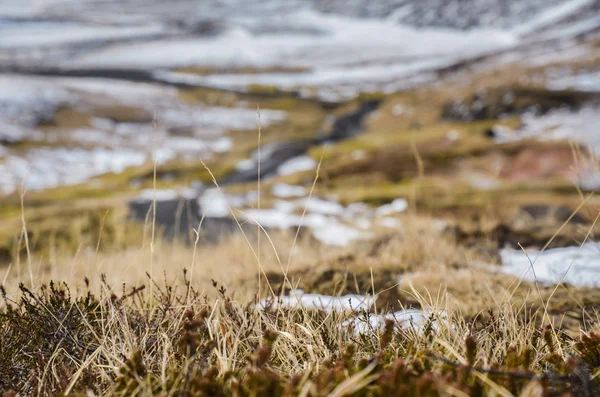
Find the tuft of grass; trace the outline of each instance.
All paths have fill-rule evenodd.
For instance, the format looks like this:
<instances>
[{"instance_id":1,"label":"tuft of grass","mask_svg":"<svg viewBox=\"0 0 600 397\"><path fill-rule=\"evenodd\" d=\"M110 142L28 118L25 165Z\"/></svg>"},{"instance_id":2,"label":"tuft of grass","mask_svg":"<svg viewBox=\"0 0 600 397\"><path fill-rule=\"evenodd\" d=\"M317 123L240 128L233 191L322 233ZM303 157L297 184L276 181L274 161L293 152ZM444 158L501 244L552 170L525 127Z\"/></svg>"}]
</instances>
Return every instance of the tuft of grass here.
<instances>
[{"instance_id":1,"label":"tuft of grass","mask_svg":"<svg viewBox=\"0 0 600 397\"><path fill-rule=\"evenodd\" d=\"M31 289L21 285L14 301L3 292L4 304L0 316L0 392L44 396L68 394L78 395L147 396L159 395L240 396L294 395L319 396L355 396L526 395L594 395L600 391L598 376L600 344L600 334L589 332L573 338L559 330L540 325L537 311L525 318L517 314L525 309L506 305L468 322L457 311L448 310L443 317L432 317L430 325L419 331L409 326L397 326L390 321L382 328L371 328L360 334L342 324L349 314L268 307L264 310L255 310L256 301L240 302L225 287L214 282L217 298L211 299L194 289L184 272L181 283L161 285L149 278L144 285L114 288L102 277L100 293L93 293L86 278L84 288L75 294L66 284L52 283ZM153 295L144 286L154 282Z\"/></svg>"}]
</instances>

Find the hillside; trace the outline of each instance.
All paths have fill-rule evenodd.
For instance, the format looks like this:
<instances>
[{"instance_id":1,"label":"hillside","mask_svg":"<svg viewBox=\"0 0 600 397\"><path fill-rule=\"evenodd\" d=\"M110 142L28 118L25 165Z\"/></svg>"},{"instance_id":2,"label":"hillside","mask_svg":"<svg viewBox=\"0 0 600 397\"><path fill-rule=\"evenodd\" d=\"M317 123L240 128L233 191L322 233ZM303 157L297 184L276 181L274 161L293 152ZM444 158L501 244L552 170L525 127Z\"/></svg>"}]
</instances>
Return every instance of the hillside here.
<instances>
[{"instance_id":1,"label":"hillside","mask_svg":"<svg viewBox=\"0 0 600 397\"><path fill-rule=\"evenodd\" d=\"M468 0L386 1L138 1L0 1L0 272L3 302L0 309L0 392L5 395L318 396L484 396L592 396L600 393L600 245L596 242L600 181L597 156L600 152L600 2L593 0L511 1Z\"/></svg>"}]
</instances>

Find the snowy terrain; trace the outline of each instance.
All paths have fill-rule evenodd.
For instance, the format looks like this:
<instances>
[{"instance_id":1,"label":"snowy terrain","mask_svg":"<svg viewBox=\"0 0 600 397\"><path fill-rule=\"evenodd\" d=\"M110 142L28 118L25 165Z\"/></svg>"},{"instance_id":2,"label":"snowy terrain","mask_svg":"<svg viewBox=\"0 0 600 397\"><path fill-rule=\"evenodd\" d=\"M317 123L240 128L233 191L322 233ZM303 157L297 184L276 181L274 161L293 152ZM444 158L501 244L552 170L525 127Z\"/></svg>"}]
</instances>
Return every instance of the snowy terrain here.
<instances>
[{"instance_id":1,"label":"snowy terrain","mask_svg":"<svg viewBox=\"0 0 600 397\"><path fill-rule=\"evenodd\" d=\"M0 194L9 194L21 186L36 190L65 185L81 183L95 176L110 172L117 173L123 172L127 167L140 165L152 159L151 153L155 152L155 160L160 164L180 156L206 159L213 154L227 152L232 146L231 139L223 134L231 130L252 129L259 124L256 109L185 105L177 96L175 90L149 84L128 82L119 80L27 77L20 75L0 75L0 143L12 143L26 140L35 142L39 147L24 152L18 148L3 147L0 157ZM149 120L137 122L117 122L102 118L94 118L89 127L42 133L37 127L38 123L51 120L58 109L67 104L85 109L90 107L111 105L135 106L146 111ZM262 109L261 114L261 125L266 126L286 119L285 112ZM176 136L169 131L188 130L190 135ZM69 148L60 146L56 147L57 141L68 142ZM156 124L151 118L156 114Z\"/></svg>"},{"instance_id":2,"label":"snowy terrain","mask_svg":"<svg viewBox=\"0 0 600 397\"><path fill-rule=\"evenodd\" d=\"M139 0L94 2L68 0L58 1L13 1L0 3L0 34L5 38L0 46L0 64L67 68L111 68L159 70L162 78L202 85L239 88L251 84L266 84L283 88L324 87L372 89L407 78L425 79L427 73L470 59L511 49L529 42L550 37L552 28L570 34L597 29L599 21L588 20L600 6L599 0L572 0L493 2L485 0L372 1L291 1L271 0L263 2L233 1L209 1L200 3L184 0L165 3ZM165 69L186 66L198 66L215 69L215 73L208 76L165 73ZM219 73L218 69L233 69L241 67L294 69L290 72L239 74ZM27 23L19 22L18 18L27 18Z\"/></svg>"}]
</instances>

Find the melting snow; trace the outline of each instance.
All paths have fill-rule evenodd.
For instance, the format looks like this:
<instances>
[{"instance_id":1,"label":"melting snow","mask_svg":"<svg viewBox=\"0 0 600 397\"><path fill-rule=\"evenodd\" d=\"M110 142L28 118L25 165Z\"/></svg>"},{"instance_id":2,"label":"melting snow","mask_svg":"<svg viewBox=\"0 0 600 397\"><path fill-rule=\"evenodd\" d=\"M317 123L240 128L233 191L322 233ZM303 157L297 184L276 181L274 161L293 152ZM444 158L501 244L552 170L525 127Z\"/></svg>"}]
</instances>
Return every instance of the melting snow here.
<instances>
[{"instance_id":1,"label":"melting snow","mask_svg":"<svg viewBox=\"0 0 600 397\"><path fill-rule=\"evenodd\" d=\"M230 213L230 208L234 209L245 205L247 201L247 197L226 194L215 187L216 188L210 188L205 190L198 200L200 207L201 215L208 217L227 217Z\"/></svg>"},{"instance_id":2,"label":"melting snow","mask_svg":"<svg viewBox=\"0 0 600 397\"><path fill-rule=\"evenodd\" d=\"M168 201L177 199L181 198L190 199L197 197L197 190L192 188L187 189L145 189L140 193L136 199L136 201Z\"/></svg>"},{"instance_id":3,"label":"melting snow","mask_svg":"<svg viewBox=\"0 0 600 397\"><path fill-rule=\"evenodd\" d=\"M553 80L548 83L548 88L558 90L573 89L583 91L600 92L600 72L592 72L588 73L583 73L561 77Z\"/></svg>"},{"instance_id":4,"label":"melting snow","mask_svg":"<svg viewBox=\"0 0 600 397\"><path fill-rule=\"evenodd\" d=\"M345 209L340 204L317 198L306 198L292 202L277 200L272 209L248 209L243 211L243 217L250 222L257 223L266 228L273 228L286 229L303 226L311 229L314 237L323 243L329 245L345 246L353 241L373 237L370 233L362 231L341 222L338 218L345 214ZM306 208L306 215L302 215L294 212L300 212Z\"/></svg>"},{"instance_id":5,"label":"melting snow","mask_svg":"<svg viewBox=\"0 0 600 397\"><path fill-rule=\"evenodd\" d=\"M321 310L329 312L337 312L354 313L367 311L372 308L376 301L376 297L351 294L338 297L311 293L306 293L300 289L293 289L288 296L271 297L261 300L256 307L259 311L267 308L276 309L280 308L295 309ZM438 330L440 326L438 322L440 318L445 320L445 313L435 314L430 312L414 309L407 309L387 314L380 314L368 313L364 315L353 317L343 322L341 326L349 328L357 334L364 334L373 331L378 332L385 327L386 321L393 321L397 329L412 329L418 332L424 331L425 327L431 325L432 330Z\"/></svg>"},{"instance_id":6,"label":"melting snow","mask_svg":"<svg viewBox=\"0 0 600 397\"><path fill-rule=\"evenodd\" d=\"M394 218L388 217L382 218L379 222L380 225L388 228L397 229L401 227L402 226L402 222L400 222L400 220Z\"/></svg>"},{"instance_id":7,"label":"melting snow","mask_svg":"<svg viewBox=\"0 0 600 397\"><path fill-rule=\"evenodd\" d=\"M600 134L598 129L600 125L600 113L597 107L585 107L576 112L566 109L557 109L539 117L532 114L527 114L522 117L524 125L523 129L518 133L519 137L535 137L546 140L558 140L569 139L588 146L600 155Z\"/></svg>"},{"instance_id":8,"label":"melting snow","mask_svg":"<svg viewBox=\"0 0 600 397\"><path fill-rule=\"evenodd\" d=\"M302 155L288 160L279 166L277 171L279 175L291 175L298 172L307 171L311 170L315 168L317 164L317 162L311 158L305 155Z\"/></svg>"},{"instance_id":9,"label":"melting snow","mask_svg":"<svg viewBox=\"0 0 600 397\"><path fill-rule=\"evenodd\" d=\"M351 327L357 334L362 334L367 333L372 330L378 331L384 328L387 320L394 321L397 328L407 329L408 328L420 332L431 322L432 329L438 329L437 318L433 313L429 313L421 310L413 309L407 309L391 313L381 315L369 313L368 320L362 316L353 318L345 321L343 325L347 327Z\"/></svg>"},{"instance_id":10,"label":"melting snow","mask_svg":"<svg viewBox=\"0 0 600 397\"><path fill-rule=\"evenodd\" d=\"M529 281L537 281L546 284L554 284L560 282L582 287L600 287L600 243L591 242L579 247L555 248L542 252L535 250L528 250L526 255L522 250L508 249L501 250L500 254L503 266L502 271L525 279Z\"/></svg>"},{"instance_id":11,"label":"melting snow","mask_svg":"<svg viewBox=\"0 0 600 397\"><path fill-rule=\"evenodd\" d=\"M272 194L277 197L284 198L297 197L301 197L306 196L307 192L305 188L301 186L296 186L285 184L280 183L276 184L272 188Z\"/></svg>"},{"instance_id":12,"label":"melting snow","mask_svg":"<svg viewBox=\"0 0 600 397\"><path fill-rule=\"evenodd\" d=\"M408 202L402 198L397 198L392 203L381 206L377 209L376 213L379 215L388 215L396 213L403 212L408 208Z\"/></svg>"},{"instance_id":13,"label":"melting snow","mask_svg":"<svg viewBox=\"0 0 600 397\"><path fill-rule=\"evenodd\" d=\"M341 215L344 211L344 207L339 204L339 203L322 199L315 197L306 198L298 200L297 203L300 207L305 208L310 212L328 215Z\"/></svg>"},{"instance_id":14,"label":"melting snow","mask_svg":"<svg viewBox=\"0 0 600 397\"><path fill-rule=\"evenodd\" d=\"M70 185L82 183L95 176L107 173L121 173L128 167L141 165L146 161L147 157L145 153L127 149L105 149L100 147L89 150L76 148L72 149L62 148L36 148L29 151L23 156L8 155L0 165L1 184L0 189L8 194L14 191L22 185L29 189L37 190L65 185Z\"/></svg>"},{"instance_id":15,"label":"melting snow","mask_svg":"<svg viewBox=\"0 0 600 397\"><path fill-rule=\"evenodd\" d=\"M0 142L13 142L24 140L52 143L59 139L69 142L70 149L55 149L43 148L21 152L7 148L0 163L0 170L5 174L2 178L2 192L13 192L27 174L29 188L40 189L66 184L81 183L94 176L108 172L122 172L122 165L135 166L146 160L146 153L154 149L157 163L163 163L180 155L184 157L199 156L206 158L214 153L225 153L233 147L232 138L221 135L228 130L252 129L257 125L258 115L254 109L187 105L178 98L176 90L149 84L90 78L48 78L0 74ZM158 120L157 127L150 122L116 122L102 118L91 119L92 127L42 133L37 129L40 122L53 119L57 110L66 104L74 106L92 107L128 105L143 109L150 115L155 113ZM260 122L266 126L286 119L286 113L278 110L262 109ZM76 146L88 147L96 144L98 148L91 151ZM112 157L106 153L116 153ZM48 172L43 171L47 166Z\"/></svg>"},{"instance_id":16,"label":"melting snow","mask_svg":"<svg viewBox=\"0 0 600 397\"><path fill-rule=\"evenodd\" d=\"M65 90L54 86L50 83L42 79L34 78L27 78L19 75L5 74L0 74L0 123L15 127L32 128L36 126L40 121L52 119L59 107L66 104L74 101L76 97ZM28 136L17 136L21 134L8 132L10 138L17 140Z\"/></svg>"},{"instance_id":17,"label":"melting snow","mask_svg":"<svg viewBox=\"0 0 600 397\"><path fill-rule=\"evenodd\" d=\"M547 9L525 23L522 23L512 30L512 33L523 36L541 28L551 25L562 20L576 12L583 7L594 3L594 0L569 0L571 1L566 1L559 5Z\"/></svg>"},{"instance_id":18,"label":"melting snow","mask_svg":"<svg viewBox=\"0 0 600 397\"><path fill-rule=\"evenodd\" d=\"M0 44L0 49L22 49L26 47L56 47L68 44L81 44L85 42L103 42L109 40L120 40L133 38L152 37L164 32L164 28L160 25L117 27L91 25L69 22L39 22L25 22L0 25L0 36L4 37Z\"/></svg>"},{"instance_id":19,"label":"melting snow","mask_svg":"<svg viewBox=\"0 0 600 397\"><path fill-rule=\"evenodd\" d=\"M312 230L314 237L318 240L327 245L346 246L353 241L372 236L349 226L330 220L328 220L325 224Z\"/></svg>"},{"instance_id":20,"label":"melting snow","mask_svg":"<svg viewBox=\"0 0 600 397\"><path fill-rule=\"evenodd\" d=\"M284 296L262 300L258 305L258 309L263 309L268 307L273 308L303 308L317 310L333 311L352 312L356 312L370 309L375 301L375 297L356 295L347 295L336 297L324 295L306 293L300 289L291 290L289 296Z\"/></svg>"}]
</instances>

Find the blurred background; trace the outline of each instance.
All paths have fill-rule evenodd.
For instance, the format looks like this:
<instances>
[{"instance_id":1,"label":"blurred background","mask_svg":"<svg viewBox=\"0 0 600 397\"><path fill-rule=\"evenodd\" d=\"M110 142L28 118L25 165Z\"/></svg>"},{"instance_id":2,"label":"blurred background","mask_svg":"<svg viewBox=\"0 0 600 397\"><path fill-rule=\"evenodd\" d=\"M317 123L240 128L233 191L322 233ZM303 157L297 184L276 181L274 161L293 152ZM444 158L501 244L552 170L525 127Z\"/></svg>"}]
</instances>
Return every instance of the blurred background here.
<instances>
[{"instance_id":1,"label":"blurred background","mask_svg":"<svg viewBox=\"0 0 600 397\"><path fill-rule=\"evenodd\" d=\"M162 236L194 240L193 230L203 218L202 242L217 242L222 236L259 223L267 230L301 229L304 236L326 246L342 247L402 228L405 214L419 214L439 229L450 230L461 244L488 249L544 246L566 220L571 220L552 241L552 246L568 246L583 240L595 218L598 200L587 195L600 188L600 176L594 154L600 150L600 0L298 0L170 0L0 0L0 263L12 263L25 248L22 216L25 212L30 249L50 257L56 248L104 250L141 243L149 228L139 228L153 218Z\"/></svg>"}]
</instances>

